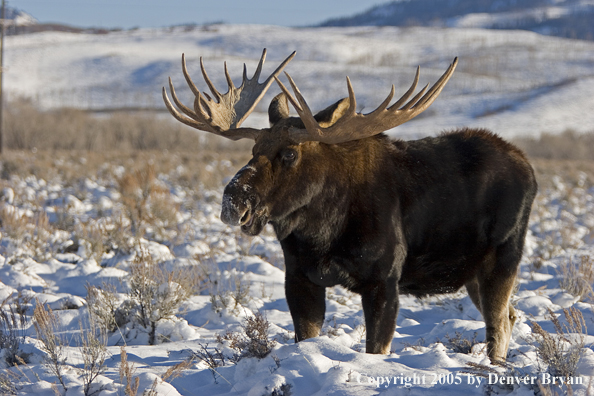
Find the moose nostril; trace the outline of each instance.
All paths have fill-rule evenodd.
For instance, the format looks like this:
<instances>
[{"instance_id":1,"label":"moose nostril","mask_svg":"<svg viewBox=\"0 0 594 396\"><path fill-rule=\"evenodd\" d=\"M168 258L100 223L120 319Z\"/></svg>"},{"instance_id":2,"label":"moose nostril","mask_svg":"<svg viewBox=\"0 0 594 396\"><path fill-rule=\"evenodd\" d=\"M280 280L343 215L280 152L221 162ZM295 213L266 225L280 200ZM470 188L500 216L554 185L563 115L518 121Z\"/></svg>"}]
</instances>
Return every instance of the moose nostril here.
<instances>
[{"instance_id":1,"label":"moose nostril","mask_svg":"<svg viewBox=\"0 0 594 396\"><path fill-rule=\"evenodd\" d=\"M249 219L249 210L246 210L244 214L243 215L240 220L240 224L246 224Z\"/></svg>"}]
</instances>

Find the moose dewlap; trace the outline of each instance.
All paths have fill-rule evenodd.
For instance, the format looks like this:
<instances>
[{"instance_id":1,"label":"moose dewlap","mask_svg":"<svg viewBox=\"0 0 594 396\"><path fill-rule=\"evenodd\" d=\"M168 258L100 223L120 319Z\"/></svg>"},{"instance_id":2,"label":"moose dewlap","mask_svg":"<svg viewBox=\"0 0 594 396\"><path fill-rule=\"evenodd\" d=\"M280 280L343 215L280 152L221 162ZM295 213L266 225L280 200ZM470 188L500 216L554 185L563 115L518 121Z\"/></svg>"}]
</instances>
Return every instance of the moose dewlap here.
<instances>
[{"instance_id":1,"label":"moose dewlap","mask_svg":"<svg viewBox=\"0 0 594 396\"><path fill-rule=\"evenodd\" d=\"M291 54L262 84L259 80L266 53L265 49L252 79L248 79L245 69L241 86L235 87L225 66L229 92L222 94L215 89L200 58L201 70L212 96L197 89L189 75L182 55L182 71L195 97L193 110L180 102L170 81L170 91L178 110L171 104L164 87L163 96L166 106L175 118L192 127L232 139L250 138L254 140L253 157L235 176L224 190L221 220L249 235L258 235L268 222L272 225L283 250L286 268L286 296L294 324L296 341L318 336L324 320L326 286L341 285L361 295L367 332L366 349L367 353L388 353L392 342L401 293L419 296L456 291L464 285L485 320L488 355L493 360L505 359L516 314L509 301L522 252L530 210L536 191L536 184L532 168L521 151L488 131L480 129L463 129L415 141L392 140L382 133L415 117L431 105L454 72L457 58L436 83L413 96L419 79L419 69L407 92L393 104L394 86L383 103L369 114L357 114L355 93L347 76L348 97L314 115L291 77L286 74L295 96L276 78L296 53ZM274 80L283 91L273 99L269 109L270 128L258 129L240 127ZM289 116L289 101L298 113L298 117Z\"/></svg>"}]
</instances>

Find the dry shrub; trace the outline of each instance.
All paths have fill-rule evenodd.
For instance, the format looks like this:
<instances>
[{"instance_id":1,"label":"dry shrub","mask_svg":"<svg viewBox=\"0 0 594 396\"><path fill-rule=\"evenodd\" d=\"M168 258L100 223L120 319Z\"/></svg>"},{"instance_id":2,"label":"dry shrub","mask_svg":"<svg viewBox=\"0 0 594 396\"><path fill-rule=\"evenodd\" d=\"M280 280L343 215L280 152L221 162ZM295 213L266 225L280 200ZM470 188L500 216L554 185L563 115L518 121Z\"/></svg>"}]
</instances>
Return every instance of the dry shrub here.
<instances>
[{"instance_id":1,"label":"dry shrub","mask_svg":"<svg viewBox=\"0 0 594 396\"><path fill-rule=\"evenodd\" d=\"M177 378L181 376L184 371L192 367L195 360L195 356L191 356L191 357L171 367L161 376L161 380L170 383Z\"/></svg>"},{"instance_id":2,"label":"dry shrub","mask_svg":"<svg viewBox=\"0 0 594 396\"><path fill-rule=\"evenodd\" d=\"M25 340L26 329L29 323L27 313L31 297L24 296L19 289L17 296L11 295L4 300L0 305L0 349L4 350L4 360L10 367L22 360L27 361L29 357L24 354L19 352L21 342Z\"/></svg>"},{"instance_id":3,"label":"dry shrub","mask_svg":"<svg viewBox=\"0 0 594 396\"><path fill-rule=\"evenodd\" d=\"M18 164L10 160L3 160L1 163L0 179L5 180L9 180L12 175L20 174L20 170Z\"/></svg>"},{"instance_id":4,"label":"dry shrub","mask_svg":"<svg viewBox=\"0 0 594 396\"><path fill-rule=\"evenodd\" d=\"M244 357L254 357L261 359L269 355L277 341L269 339L268 333L270 324L264 315L260 311L253 316L247 317L243 326L243 332L228 332L223 335L217 335L217 341L222 344L226 344L231 348L236 351L235 362Z\"/></svg>"},{"instance_id":5,"label":"dry shrub","mask_svg":"<svg viewBox=\"0 0 594 396\"><path fill-rule=\"evenodd\" d=\"M230 280L234 285L233 290L225 289L224 286L220 280L211 283L210 298L211 304L211 308L214 312L219 313L224 309L229 309L236 314L240 312L240 308L244 307L252 300L252 296L250 294L251 284L236 273L232 273L232 277Z\"/></svg>"},{"instance_id":6,"label":"dry shrub","mask_svg":"<svg viewBox=\"0 0 594 396\"><path fill-rule=\"evenodd\" d=\"M99 375L102 375L106 369L105 363L108 356L107 346L107 333L105 328L98 325L91 316L89 321L90 329L84 329L81 322L80 327L80 343L79 347L83 360L82 375L84 396L92 395L96 392L91 392L91 387Z\"/></svg>"},{"instance_id":7,"label":"dry shrub","mask_svg":"<svg viewBox=\"0 0 594 396\"><path fill-rule=\"evenodd\" d=\"M119 252L128 253L132 250L134 243L130 228L130 223L121 213L110 217L100 218L99 220L89 219L76 222L74 233L74 244L68 247L73 251L78 252L80 247L83 246L83 253L78 253L87 258L93 259L99 264L101 264L104 253L115 252Z\"/></svg>"},{"instance_id":8,"label":"dry shrub","mask_svg":"<svg viewBox=\"0 0 594 396\"><path fill-rule=\"evenodd\" d=\"M101 235L104 239L103 244L106 252L111 251L118 251L127 253L132 250L134 241L131 234L130 225L124 218L122 214L107 218L109 219L101 226Z\"/></svg>"},{"instance_id":9,"label":"dry shrub","mask_svg":"<svg viewBox=\"0 0 594 396\"><path fill-rule=\"evenodd\" d=\"M478 333L475 331L472 339L465 338L461 332L456 331L454 337L451 337L447 332L445 336L446 342L443 344L457 353L469 354L471 351L473 346L479 343L477 340Z\"/></svg>"},{"instance_id":10,"label":"dry shrub","mask_svg":"<svg viewBox=\"0 0 594 396\"><path fill-rule=\"evenodd\" d=\"M0 394L5 395L17 395L17 391L15 383L15 379L11 377L11 372L7 370L6 372L0 373Z\"/></svg>"},{"instance_id":11,"label":"dry shrub","mask_svg":"<svg viewBox=\"0 0 594 396\"><path fill-rule=\"evenodd\" d=\"M50 246L49 241L53 233L53 227L50 225L48 215L43 211L39 211L34 214L33 219L34 229L28 242L29 246L28 246L34 253L34 257L41 261L47 260L50 256L52 252Z\"/></svg>"},{"instance_id":12,"label":"dry shrub","mask_svg":"<svg viewBox=\"0 0 594 396\"><path fill-rule=\"evenodd\" d=\"M580 311L573 307L563 310L566 323L562 323L552 310L548 309L548 313L545 317L553 323L556 334L551 334L546 331L536 322L530 321L533 334L526 339L536 347L539 360L546 365L548 373L554 376L573 377L576 373L577 367L581 357L582 350L585 345L587 330L585 321Z\"/></svg>"},{"instance_id":13,"label":"dry shrub","mask_svg":"<svg viewBox=\"0 0 594 396\"><path fill-rule=\"evenodd\" d=\"M124 346L119 347L121 352L120 359L120 369L119 367L120 382L123 386L125 378L126 384L124 390L126 396L136 396L139 386L139 378L134 376L136 370L133 364L130 364L127 360L127 354Z\"/></svg>"},{"instance_id":14,"label":"dry shrub","mask_svg":"<svg viewBox=\"0 0 594 396\"><path fill-rule=\"evenodd\" d=\"M23 100L7 103L5 143L6 147L13 149L28 150L41 147L57 150L108 150L113 147L118 147L126 149L151 149L168 148L172 149L179 145L196 146L200 140L187 129L176 125L168 120L160 120L150 113L134 115L116 114L106 118L98 118L81 110L65 108L46 111L39 111L32 101Z\"/></svg>"},{"instance_id":15,"label":"dry shrub","mask_svg":"<svg viewBox=\"0 0 594 396\"><path fill-rule=\"evenodd\" d=\"M53 231L47 216L44 211L37 211L32 214L22 211L15 207L8 205L3 205L0 208L0 230L7 236L13 239L14 243L19 246L23 247L23 251L32 252L32 257L41 261L48 260L51 256L51 249L48 242L52 235Z\"/></svg>"},{"instance_id":16,"label":"dry shrub","mask_svg":"<svg viewBox=\"0 0 594 396\"><path fill-rule=\"evenodd\" d=\"M164 382L171 383L175 379L181 376L183 372L188 369L193 365L195 360L195 356L191 356L191 357L169 368L160 378L158 377L154 380L152 385L150 389L145 389L142 396L159 396L157 389L159 382Z\"/></svg>"},{"instance_id":17,"label":"dry shrub","mask_svg":"<svg viewBox=\"0 0 594 396\"><path fill-rule=\"evenodd\" d=\"M173 201L169 190L163 183L158 180L156 171L153 164L148 163L144 167L125 174L118 180L118 185L122 200L128 217L131 223L131 230L134 235L142 236L149 228L157 239L164 239L172 235L166 231L174 228L177 224L177 219L178 207Z\"/></svg>"},{"instance_id":18,"label":"dry shrub","mask_svg":"<svg viewBox=\"0 0 594 396\"><path fill-rule=\"evenodd\" d=\"M164 265L157 264L148 251L140 248L130 266L129 289L122 304L117 297L115 287L104 283L101 288L94 286L87 286L87 300L89 311L97 325L112 333L129 322L137 323L149 331L149 344L153 345L157 342L156 333L156 327L160 320L173 318L181 305L185 301L192 295L199 291L202 280L200 273L193 267L185 267L169 271Z\"/></svg>"},{"instance_id":19,"label":"dry shrub","mask_svg":"<svg viewBox=\"0 0 594 396\"><path fill-rule=\"evenodd\" d=\"M89 285L86 286L87 294L86 301L92 318L92 322L96 323L99 328L103 328L110 332L116 331L119 325L116 319L116 314L119 305L118 300L115 294L116 292L115 287L104 282L101 288Z\"/></svg>"},{"instance_id":20,"label":"dry shrub","mask_svg":"<svg viewBox=\"0 0 594 396\"><path fill-rule=\"evenodd\" d=\"M552 160L583 160L590 161L594 160L594 151L590 149L594 146L594 132L586 133L582 134L572 130L567 130L560 134L555 134L543 133L537 138L515 138L514 143L524 150L530 157L547 159Z\"/></svg>"},{"instance_id":21,"label":"dry shrub","mask_svg":"<svg viewBox=\"0 0 594 396\"><path fill-rule=\"evenodd\" d=\"M194 353L194 357L198 359L206 364L213 377L215 384L218 384L217 376L217 368L225 365L225 361L226 359L222 352L217 348L209 349L208 344L204 345L200 343L198 343L199 349Z\"/></svg>"},{"instance_id":22,"label":"dry shrub","mask_svg":"<svg viewBox=\"0 0 594 396\"><path fill-rule=\"evenodd\" d=\"M151 194L149 210L150 215L148 223L150 224L150 229L153 238L159 241L165 241L174 239L176 237L177 231L179 208L179 204L175 203L168 189L164 189L160 191L155 191Z\"/></svg>"},{"instance_id":23,"label":"dry shrub","mask_svg":"<svg viewBox=\"0 0 594 396\"><path fill-rule=\"evenodd\" d=\"M5 122L5 148L16 150L30 150L34 149L105 151L109 151L116 147L121 150L195 150L202 147L208 150L216 150L229 146L235 146L231 150L248 149L249 143L243 142L230 144L229 140L209 134L198 134L193 129L174 120L170 117L162 118L157 116L152 112L129 113L123 112L114 113L98 117L82 110L67 108L60 108L41 112L32 100L22 99L6 103Z\"/></svg>"},{"instance_id":24,"label":"dry shrub","mask_svg":"<svg viewBox=\"0 0 594 396\"><path fill-rule=\"evenodd\" d=\"M268 338L268 333L270 324L266 318L261 312L258 312L253 316L246 318L246 322L244 326L244 331L246 336L249 341L244 352L247 357L256 357L261 359L267 356L272 350L276 344L276 341Z\"/></svg>"},{"instance_id":25,"label":"dry shrub","mask_svg":"<svg viewBox=\"0 0 594 396\"><path fill-rule=\"evenodd\" d=\"M144 327L149 330L149 344L154 345L156 341L156 326L160 320L174 317L182 303L197 291L200 280L196 271L188 267L170 271L157 263L147 251L140 249L130 266L130 288L128 295L134 306L132 314L136 321Z\"/></svg>"},{"instance_id":26,"label":"dry shrub","mask_svg":"<svg viewBox=\"0 0 594 396\"><path fill-rule=\"evenodd\" d=\"M0 223L2 231L5 235L16 240L22 240L28 233L32 225L31 219L24 213L19 212L18 209L12 206L3 205L0 209Z\"/></svg>"},{"instance_id":27,"label":"dry shrub","mask_svg":"<svg viewBox=\"0 0 594 396\"><path fill-rule=\"evenodd\" d=\"M75 230L75 236L76 234L78 244L84 243L85 249L86 257L93 259L99 264L101 263L103 254L107 251L106 240L107 231L105 222L94 221L91 219L86 220L88 221L76 223Z\"/></svg>"},{"instance_id":28,"label":"dry shrub","mask_svg":"<svg viewBox=\"0 0 594 396\"><path fill-rule=\"evenodd\" d=\"M63 341L56 333L58 329L58 319L50 308L45 309L42 303L36 299L36 305L33 316L34 326L37 334L37 338L42 344L41 349L47 354L44 358L47 366L52 374L54 374L66 392L67 388L64 382L63 373L66 358L65 357Z\"/></svg>"},{"instance_id":29,"label":"dry shrub","mask_svg":"<svg viewBox=\"0 0 594 396\"><path fill-rule=\"evenodd\" d=\"M194 189L197 195L203 194L204 190L221 189L223 182L236 173L251 157L251 146L240 149L233 145L238 143L229 141L220 146L207 143L198 147L185 147L172 151L164 149L160 150L126 150L118 146L110 151L95 152L76 150L63 151L39 150L35 152L5 150L0 161L2 169L0 173L5 180L4 185L10 185L12 176L17 176L23 179L31 175L49 181L59 179L60 184L75 187L86 178L94 179L107 186L117 185L117 180L120 175L116 170L120 168L129 169L140 169L148 163L155 168L156 174L166 175L169 180L189 189ZM208 136L207 132L203 134L194 132L194 134Z\"/></svg>"},{"instance_id":30,"label":"dry shrub","mask_svg":"<svg viewBox=\"0 0 594 396\"><path fill-rule=\"evenodd\" d=\"M69 232L75 232L76 218L72 211L73 205L69 203L69 204L62 206L58 206L54 207L56 219L54 223L55 228Z\"/></svg>"},{"instance_id":31,"label":"dry shrub","mask_svg":"<svg viewBox=\"0 0 594 396\"><path fill-rule=\"evenodd\" d=\"M585 255L580 257L579 263L575 263L571 258L563 263L557 273L562 277L559 282L562 289L575 296L580 298L580 301L589 302L594 302L594 291L593 287L594 281L594 261L587 255Z\"/></svg>"},{"instance_id":32,"label":"dry shrub","mask_svg":"<svg viewBox=\"0 0 594 396\"><path fill-rule=\"evenodd\" d=\"M288 383L284 383L279 386L274 388L271 393L270 396L291 396L293 395L292 388L293 388L292 384Z\"/></svg>"},{"instance_id":33,"label":"dry shrub","mask_svg":"<svg viewBox=\"0 0 594 396\"><path fill-rule=\"evenodd\" d=\"M154 168L151 164L147 164L143 169L138 169L123 175L118 181L118 189L121 194L121 199L126 211L126 213L131 223L132 233L139 236L143 236L144 224L149 218L149 213L148 203L150 195L157 190L161 192L162 187L156 183L156 173Z\"/></svg>"}]
</instances>

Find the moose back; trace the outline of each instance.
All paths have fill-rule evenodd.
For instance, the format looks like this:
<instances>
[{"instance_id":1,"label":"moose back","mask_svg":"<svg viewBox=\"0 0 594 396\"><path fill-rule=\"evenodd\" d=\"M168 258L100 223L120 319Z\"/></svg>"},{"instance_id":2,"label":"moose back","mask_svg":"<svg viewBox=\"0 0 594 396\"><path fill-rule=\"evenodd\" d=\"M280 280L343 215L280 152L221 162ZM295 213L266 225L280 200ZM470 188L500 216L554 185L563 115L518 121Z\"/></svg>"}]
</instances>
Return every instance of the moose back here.
<instances>
[{"instance_id":1,"label":"moose back","mask_svg":"<svg viewBox=\"0 0 594 396\"><path fill-rule=\"evenodd\" d=\"M409 90L393 104L394 85L385 101L369 114L358 113L354 91L347 76L348 96L314 115L291 77L287 75L294 97L277 77L296 53L291 54L262 84L259 80L266 53L265 49L252 79L245 73L240 87L234 85L225 66L229 92L222 94L216 90L200 59L201 71L212 95L201 92L191 80L182 54L182 71L195 97L193 108L186 107L177 97L170 78L169 85L176 110L163 88L164 103L175 118L192 127L235 140L245 138L254 140L253 157L235 176L224 189L221 220L249 235L258 235L267 223L272 225L283 250L286 269L285 292L294 325L296 341L318 336L324 321L326 287L340 285L361 295L366 327L366 352L371 353L388 353L391 347L399 304L399 293L421 296L458 291L463 285L485 320L487 351L491 360L505 360L516 315L509 301L522 253L529 215L536 190L536 184L532 168L521 151L488 131L480 129L462 129L414 141L390 140L383 132L410 120L425 110L437 97L453 73L457 63L457 58L431 88L426 87L413 96L419 79L419 68ZM273 99L269 107L270 128L258 129L240 127L274 80L283 91ZM289 101L299 116L289 115Z\"/></svg>"}]
</instances>

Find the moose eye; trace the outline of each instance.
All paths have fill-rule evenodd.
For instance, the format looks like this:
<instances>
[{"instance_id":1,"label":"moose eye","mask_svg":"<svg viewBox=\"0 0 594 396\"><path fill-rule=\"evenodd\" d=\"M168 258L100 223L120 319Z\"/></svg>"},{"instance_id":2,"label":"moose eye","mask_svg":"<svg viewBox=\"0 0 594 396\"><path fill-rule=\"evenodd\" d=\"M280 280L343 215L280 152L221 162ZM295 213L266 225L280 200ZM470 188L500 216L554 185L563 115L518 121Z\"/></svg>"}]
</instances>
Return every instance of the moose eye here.
<instances>
[{"instance_id":1,"label":"moose eye","mask_svg":"<svg viewBox=\"0 0 594 396\"><path fill-rule=\"evenodd\" d=\"M283 162L288 165L293 163L297 157L297 154L295 150L290 149L286 149L281 153L281 157Z\"/></svg>"}]
</instances>

